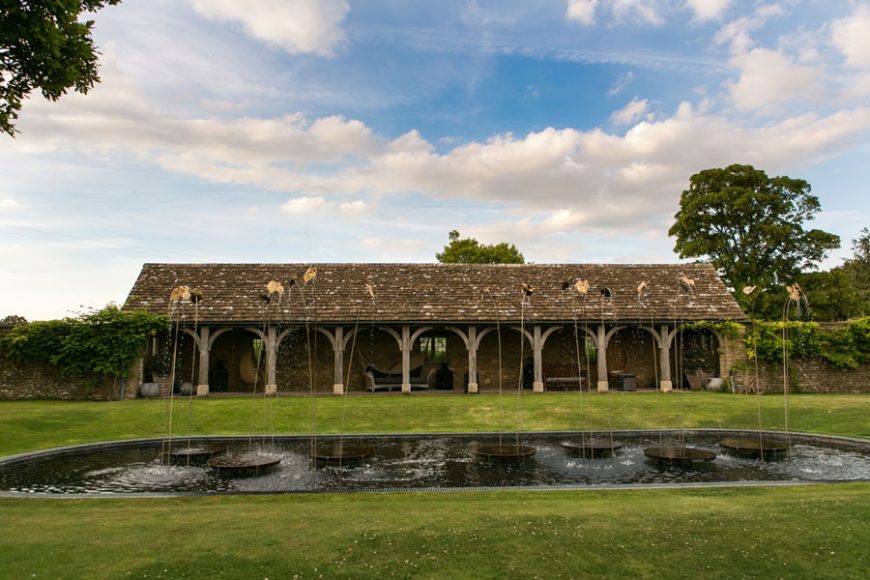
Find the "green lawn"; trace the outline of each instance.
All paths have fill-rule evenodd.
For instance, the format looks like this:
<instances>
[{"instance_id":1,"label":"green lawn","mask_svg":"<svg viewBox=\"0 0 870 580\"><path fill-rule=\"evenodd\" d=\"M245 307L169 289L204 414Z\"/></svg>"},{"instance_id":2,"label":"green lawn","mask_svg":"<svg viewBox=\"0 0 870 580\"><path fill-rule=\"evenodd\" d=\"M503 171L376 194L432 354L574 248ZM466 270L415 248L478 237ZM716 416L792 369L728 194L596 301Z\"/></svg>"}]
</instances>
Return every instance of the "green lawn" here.
<instances>
[{"instance_id":1,"label":"green lawn","mask_svg":"<svg viewBox=\"0 0 870 580\"><path fill-rule=\"evenodd\" d=\"M350 494L68 500L0 498L0 578L409 578L600 578L865 578L870 567L870 483L787 487L691 489L676 490ZM506 396L397 396L321 397L316 400L318 432L486 431L520 426L527 430L584 428L757 427L757 404L761 403L764 428L782 429L782 398L699 393L585 395L582 415L577 394ZM166 415L163 402L0 402L0 454L82 442L163 435ZM267 402L242 399L177 400L173 417L175 433L242 433L263 431L263 418L270 419L275 433L310 433L312 400L292 397ZM870 437L870 395L795 395L791 397L790 429Z\"/></svg>"},{"instance_id":2,"label":"green lawn","mask_svg":"<svg viewBox=\"0 0 870 580\"><path fill-rule=\"evenodd\" d=\"M488 492L364 495L326 495L104 500L0 500L0 578L408 578L577 578L600 577L637 578L866 578L869 562L870 485L851 484L831 486L594 492Z\"/></svg>"},{"instance_id":3,"label":"green lawn","mask_svg":"<svg viewBox=\"0 0 870 580\"><path fill-rule=\"evenodd\" d=\"M761 425L766 429L784 428L783 397L697 393L616 393L583 395L582 402L576 393L505 396L483 394L475 396L391 395L336 397L284 397L271 400L239 398L231 399L177 399L174 404L173 432L177 434L231 434L268 432L306 434L313 432L312 411L316 409L317 433L400 433L404 432L595 429L672 428L687 427L758 428L758 404L762 412ZM92 441L161 436L166 433L167 404L159 400L133 400L117 402L9 401L0 403L0 455ZM870 395L838 395L804 394L790 396L790 430L870 438Z\"/></svg>"}]
</instances>

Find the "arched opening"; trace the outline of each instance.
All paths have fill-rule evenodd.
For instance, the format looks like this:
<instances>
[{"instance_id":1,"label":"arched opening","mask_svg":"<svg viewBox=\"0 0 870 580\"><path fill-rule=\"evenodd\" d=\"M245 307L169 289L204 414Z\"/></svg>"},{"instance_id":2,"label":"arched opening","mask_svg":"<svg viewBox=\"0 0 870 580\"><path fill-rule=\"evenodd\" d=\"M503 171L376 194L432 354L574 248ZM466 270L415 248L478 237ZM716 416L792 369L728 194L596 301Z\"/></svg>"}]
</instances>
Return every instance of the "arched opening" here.
<instances>
[{"instance_id":1,"label":"arched opening","mask_svg":"<svg viewBox=\"0 0 870 580\"><path fill-rule=\"evenodd\" d=\"M523 342L521 346L519 330L506 326L490 327L478 331L478 336L482 335L477 354L479 390L498 391L501 386L503 392L515 391L521 382L526 390L532 389L533 355L531 344L527 337L523 337ZM502 371L499 375L499 366Z\"/></svg>"},{"instance_id":2,"label":"arched opening","mask_svg":"<svg viewBox=\"0 0 870 580\"><path fill-rule=\"evenodd\" d=\"M209 382L211 392L253 392L255 385L259 392L264 388L266 372L266 349L260 337L247 329L236 328L221 333L215 340L211 348Z\"/></svg>"},{"instance_id":3,"label":"arched opening","mask_svg":"<svg viewBox=\"0 0 870 580\"><path fill-rule=\"evenodd\" d=\"M698 390L704 389L711 379L719 376L720 372L719 350L720 344L716 334L706 329L698 329L686 328L678 331L674 337L670 351L672 373L675 388Z\"/></svg>"},{"instance_id":4,"label":"arched opening","mask_svg":"<svg viewBox=\"0 0 870 580\"><path fill-rule=\"evenodd\" d=\"M629 378L633 381L635 386L641 388L657 388L660 370L658 366L658 351L654 338L648 331L636 326L632 326L618 330L611 338L607 347L607 365L611 380L618 389L621 379L625 385L631 384Z\"/></svg>"},{"instance_id":5,"label":"arched opening","mask_svg":"<svg viewBox=\"0 0 870 580\"><path fill-rule=\"evenodd\" d=\"M310 391L313 384L314 392L331 392L334 379L334 351L328 338L316 330L313 325L280 329L278 335L286 333L278 346L276 357L276 380L280 391L285 391L301 393Z\"/></svg>"},{"instance_id":6,"label":"arched opening","mask_svg":"<svg viewBox=\"0 0 870 580\"><path fill-rule=\"evenodd\" d=\"M597 354L593 340L584 330L582 326L567 325L563 327L549 332L542 351L542 375L545 391L560 390L576 390L579 386L578 378L582 377L583 389L589 389L589 376L594 383L597 379Z\"/></svg>"},{"instance_id":7,"label":"arched opening","mask_svg":"<svg viewBox=\"0 0 870 580\"><path fill-rule=\"evenodd\" d=\"M464 342L458 334L444 327L436 327L421 334L411 347L412 357L416 355L422 357L423 367L421 376L428 380L430 388L437 390L460 392L464 391L468 383L468 352Z\"/></svg>"}]
</instances>

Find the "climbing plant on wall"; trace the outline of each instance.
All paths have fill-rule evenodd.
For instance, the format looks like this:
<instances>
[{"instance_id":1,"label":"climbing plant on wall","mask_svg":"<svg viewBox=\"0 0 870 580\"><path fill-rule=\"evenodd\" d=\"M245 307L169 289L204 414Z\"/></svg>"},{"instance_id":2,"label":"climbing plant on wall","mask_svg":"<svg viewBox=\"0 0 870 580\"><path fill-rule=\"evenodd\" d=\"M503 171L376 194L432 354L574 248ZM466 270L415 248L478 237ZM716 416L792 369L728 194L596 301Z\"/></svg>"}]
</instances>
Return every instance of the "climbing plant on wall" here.
<instances>
[{"instance_id":1,"label":"climbing plant on wall","mask_svg":"<svg viewBox=\"0 0 870 580\"><path fill-rule=\"evenodd\" d=\"M57 368L65 375L107 375L121 378L128 376L130 366L141 355L146 338L169 329L168 317L145 311L124 311L114 304L103 308L60 320L40 321L16 325L0 339L0 344L7 357L19 362L46 363Z\"/></svg>"},{"instance_id":2,"label":"climbing plant on wall","mask_svg":"<svg viewBox=\"0 0 870 580\"><path fill-rule=\"evenodd\" d=\"M821 358L837 369L853 369L864 363L870 362L870 316L851 320L842 325L832 328L823 328L818 323L791 321L787 323L788 347L790 357L794 359ZM750 359L757 356L759 360L778 363L782 362L784 322L756 322L756 337L748 332L746 338L747 352Z\"/></svg>"}]
</instances>

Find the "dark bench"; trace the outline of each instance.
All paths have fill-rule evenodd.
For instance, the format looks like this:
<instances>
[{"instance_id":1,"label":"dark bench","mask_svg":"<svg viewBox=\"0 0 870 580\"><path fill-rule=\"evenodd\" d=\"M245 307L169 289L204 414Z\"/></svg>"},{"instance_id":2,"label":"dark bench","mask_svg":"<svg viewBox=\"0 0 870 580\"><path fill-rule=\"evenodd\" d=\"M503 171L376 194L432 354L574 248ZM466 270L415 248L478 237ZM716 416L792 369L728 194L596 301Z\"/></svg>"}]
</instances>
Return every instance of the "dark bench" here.
<instances>
[{"instance_id":1,"label":"dark bench","mask_svg":"<svg viewBox=\"0 0 870 580\"><path fill-rule=\"evenodd\" d=\"M575 365L561 365L543 365L543 381L545 386L545 390L564 390L581 389L586 380L586 372L584 369L579 374Z\"/></svg>"},{"instance_id":2,"label":"dark bench","mask_svg":"<svg viewBox=\"0 0 870 580\"><path fill-rule=\"evenodd\" d=\"M402 385L402 379L401 375L385 375L382 373L376 373L369 370L364 374L367 385L367 389L371 391L401 389ZM429 383L436 370L431 368L424 378L423 374L409 376L409 380L412 390L425 390L429 388ZM422 368L418 372L422 372Z\"/></svg>"}]
</instances>

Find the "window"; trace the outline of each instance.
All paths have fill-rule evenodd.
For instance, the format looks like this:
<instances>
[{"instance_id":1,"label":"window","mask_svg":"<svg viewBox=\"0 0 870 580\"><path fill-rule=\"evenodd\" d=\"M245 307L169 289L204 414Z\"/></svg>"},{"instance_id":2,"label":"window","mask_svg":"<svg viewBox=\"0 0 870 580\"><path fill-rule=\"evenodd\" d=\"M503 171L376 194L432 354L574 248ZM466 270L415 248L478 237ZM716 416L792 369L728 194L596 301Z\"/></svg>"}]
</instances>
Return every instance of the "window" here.
<instances>
[{"instance_id":1,"label":"window","mask_svg":"<svg viewBox=\"0 0 870 580\"><path fill-rule=\"evenodd\" d=\"M420 338L420 351L425 357L426 361L446 362L447 358L447 337L443 336L425 336Z\"/></svg>"}]
</instances>

